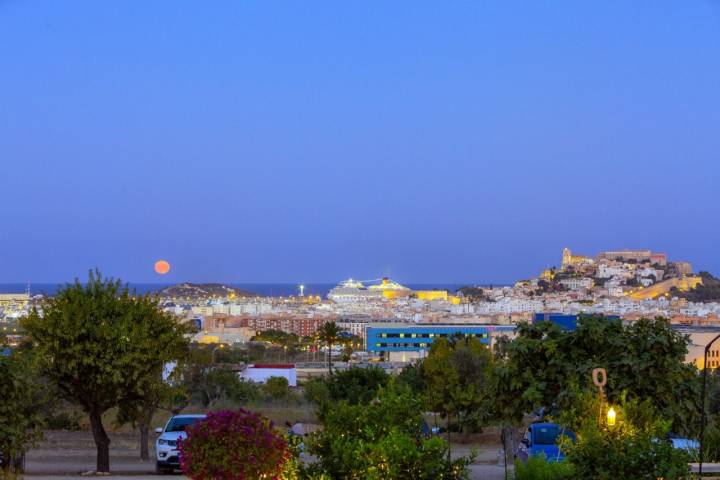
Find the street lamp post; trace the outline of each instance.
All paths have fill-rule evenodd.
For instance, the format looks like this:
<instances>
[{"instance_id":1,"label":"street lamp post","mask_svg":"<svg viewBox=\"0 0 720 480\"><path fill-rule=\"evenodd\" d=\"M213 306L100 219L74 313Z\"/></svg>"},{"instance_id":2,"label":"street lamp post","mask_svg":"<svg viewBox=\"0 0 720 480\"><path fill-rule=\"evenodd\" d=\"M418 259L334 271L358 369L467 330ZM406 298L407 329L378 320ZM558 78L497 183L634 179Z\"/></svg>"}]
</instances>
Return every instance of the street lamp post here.
<instances>
[{"instance_id":1,"label":"street lamp post","mask_svg":"<svg viewBox=\"0 0 720 480\"><path fill-rule=\"evenodd\" d=\"M707 360L709 351L714 342L720 339L720 335L716 335L706 346L704 350L703 373L703 377L700 406L701 410L701 421L699 441L699 466L698 470L699 476L702 476L702 470L704 455L703 446L704 448L704 434L706 417L705 414L705 401L707 377Z\"/></svg>"}]
</instances>

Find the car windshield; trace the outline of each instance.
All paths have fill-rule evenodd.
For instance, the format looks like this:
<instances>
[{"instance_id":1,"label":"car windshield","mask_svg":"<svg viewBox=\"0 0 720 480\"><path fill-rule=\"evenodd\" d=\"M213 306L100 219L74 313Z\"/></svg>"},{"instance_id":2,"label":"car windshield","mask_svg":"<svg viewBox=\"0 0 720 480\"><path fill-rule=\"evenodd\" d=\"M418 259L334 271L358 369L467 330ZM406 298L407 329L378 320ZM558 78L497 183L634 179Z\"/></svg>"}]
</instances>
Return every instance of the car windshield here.
<instances>
[{"instance_id":1,"label":"car windshield","mask_svg":"<svg viewBox=\"0 0 720 480\"><path fill-rule=\"evenodd\" d=\"M566 435L573 441L575 440L575 436L573 432L563 429L557 425L546 425L548 426L535 427L534 432L534 443L541 445L554 445L557 443L559 435Z\"/></svg>"},{"instance_id":2,"label":"car windshield","mask_svg":"<svg viewBox=\"0 0 720 480\"><path fill-rule=\"evenodd\" d=\"M189 426L202 419L198 417L188 417L180 418L176 417L171 419L166 428L165 432L174 432L183 431Z\"/></svg>"}]
</instances>

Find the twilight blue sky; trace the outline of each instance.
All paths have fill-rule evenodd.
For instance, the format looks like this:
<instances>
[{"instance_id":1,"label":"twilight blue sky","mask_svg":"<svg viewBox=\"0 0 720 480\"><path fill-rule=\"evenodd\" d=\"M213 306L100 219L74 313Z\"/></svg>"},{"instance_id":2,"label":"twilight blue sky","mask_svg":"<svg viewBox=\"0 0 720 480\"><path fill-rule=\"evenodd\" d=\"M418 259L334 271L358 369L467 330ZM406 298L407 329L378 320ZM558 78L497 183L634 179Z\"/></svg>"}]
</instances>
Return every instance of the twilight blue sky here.
<instances>
[{"instance_id":1,"label":"twilight blue sky","mask_svg":"<svg viewBox=\"0 0 720 480\"><path fill-rule=\"evenodd\" d=\"M508 282L558 263L563 245L589 255L606 248L653 248L720 274L720 2L715 0L426 2L422 1L102 1L0 0L0 282L66 281L94 266L129 281L337 281L347 277L375 278L386 273L403 282ZM157 257L171 261L172 273L160 280L151 269Z\"/></svg>"}]
</instances>

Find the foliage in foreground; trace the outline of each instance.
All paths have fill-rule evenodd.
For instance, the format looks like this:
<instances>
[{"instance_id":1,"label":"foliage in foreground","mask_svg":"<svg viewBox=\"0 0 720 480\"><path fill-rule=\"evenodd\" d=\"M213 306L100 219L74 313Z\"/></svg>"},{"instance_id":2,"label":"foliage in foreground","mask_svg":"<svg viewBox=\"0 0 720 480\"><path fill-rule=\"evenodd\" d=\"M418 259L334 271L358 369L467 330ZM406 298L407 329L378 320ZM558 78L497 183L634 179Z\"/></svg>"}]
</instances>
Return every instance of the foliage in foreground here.
<instances>
[{"instance_id":1,"label":"foliage in foreground","mask_svg":"<svg viewBox=\"0 0 720 480\"><path fill-rule=\"evenodd\" d=\"M465 431L479 431L490 417L493 359L489 349L476 338L460 337L449 340L442 338L436 339L432 344L428 357L423 361L421 369L426 388L427 407L432 411L441 413L442 418L448 418L448 423L456 422L458 429Z\"/></svg>"},{"instance_id":2,"label":"foliage in foreground","mask_svg":"<svg viewBox=\"0 0 720 480\"><path fill-rule=\"evenodd\" d=\"M0 452L5 460L3 473L7 475L18 459L41 438L45 424L45 417L42 407L48 403L47 388L39 381L38 372L29 354L16 351L10 356L0 356Z\"/></svg>"},{"instance_id":3,"label":"foliage in foreground","mask_svg":"<svg viewBox=\"0 0 720 480\"><path fill-rule=\"evenodd\" d=\"M305 386L305 398L318 406L318 415L322 420L326 410L333 408L336 403L343 401L353 405L366 404L375 399L380 388L387 386L391 377L383 370L377 367L363 368L356 367L336 372L331 376L314 378L309 380Z\"/></svg>"},{"instance_id":4,"label":"foliage in foreground","mask_svg":"<svg viewBox=\"0 0 720 480\"><path fill-rule=\"evenodd\" d=\"M671 421L661 420L651 402L647 400L643 401L621 399L621 404L618 408L618 420L613 427L598 421L599 404L595 397L589 394L583 394L578 397L581 407L575 409L576 416L574 421L578 438L578 442L567 446L567 460L574 466L576 478L589 478L601 480L633 479L638 480L653 480L660 478L675 480L692 478L688 464L691 459L688 452L674 448L668 436Z\"/></svg>"},{"instance_id":5,"label":"foliage in foreground","mask_svg":"<svg viewBox=\"0 0 720 480\"><path fill-rule=\"evenodd\" d=\"M318 456L318 463L310 467L311 474L323 474L331 478L374 480L408 479L412 480L449 479L467 478L467 466L471 459L465 458L448 461L448 443L439 437L425 438L422 434L422 402L408 390L391 385L387 388L379 390L378 397L366 405L352 405L345 401L340 402L326 412L323 431L313 434L309 442L309 452Z\"/></svg>"},{"instance_id":6,"label":"foliage in foreground","mask_svg":"<svg viewBox=\"0 0 720 480\"><path fill-rule=\"evenodd\" d=\"M273 423L258 414L241 409L237 411L224 411L208 414L206 419L195 424L187 429L187 438L180 442L179 447L181 454L181 467L184 473L194 480L216 479L241 480L256 478L280 478L291 455L284 437L273 428Z\"/></svg>"},{"instance_id":7,"label":"foliage in foreground","mask_svg":"<svg viewBox=\"0 0 720 480\"><path fill-rule=\"evenodd\" d=\"M690 434L699 423L699 411L695 399L699 398L699 380L695 367L685 363L688 338L673 330L667 320L659 318L654 320L642 319L626 327L620 320L601 317L581 317L575 331L561 331L557 325L547 322L518 325L517 338L499 347L500 360L495 370L495 388L497 416L518 424L524 414L540 407L570 409L578 392L598 391L592 383L592 369L603 366L607 371L608 381L605 391L609 402L618 403L621 396L627 395L628 399L650 400L661 416L671 420L674 433Z\"/></svg>"},{"instance_id":8,"label":"foliage in foreground","mask_svg":"<svg viewBox=\"0 0 720 480\"><path fill-rule=\"evenodd\" d=\"M516 480L572 480L576 479L575 472L573 465L567 462L550 462L542 457L530 457L526 463L518 461L515 464L515 476Z\"/></svg>"},{"instance_id":9,"label":"foliage in foreground","mask_svg":"<svg viewBox=\"0 0 720 480\"><path fill-rule=\"evenodd\" d=\"M87 284L83 285L79 280L60 289L54 297L45 300L40 311L35 309L21 323L41 360L43 373L65 399L80 405L89 416L97 449L97 471L109 472L109 439L102 421L103 413L114 407L143 403L161 376L165 364L179 358L187 349L187 341L183 335L189 331L189 327L178 322L174 316L159 309L156 299L148 296L137 296L118 280L103 278L99 272L90 272ZM128 408L128 417L133 416Z\"/></svg>"}]
</instances>

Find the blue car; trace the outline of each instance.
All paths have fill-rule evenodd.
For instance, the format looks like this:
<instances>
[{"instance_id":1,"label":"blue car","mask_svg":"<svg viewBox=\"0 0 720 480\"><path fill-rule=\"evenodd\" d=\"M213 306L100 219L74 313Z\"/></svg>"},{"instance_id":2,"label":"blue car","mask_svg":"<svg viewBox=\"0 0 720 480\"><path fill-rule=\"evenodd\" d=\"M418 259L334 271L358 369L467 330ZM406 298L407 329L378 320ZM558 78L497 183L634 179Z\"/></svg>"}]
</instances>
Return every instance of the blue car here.
<instances>
[{"instance_id":1,"label":"blue car","mask_svg":"<svg viewBox=\"0 0 720 480\"><path fill-rule=\"evenodd\" d=\"M529 426L516 451L516 458L526 463L530 456L544 456L549 462L556 462L564 460L565 455L561 450L558 443L562 435L566 436L574 443L576 439L575 435L572 431L564 429L561 425L551 423L534 423Z\"/></svg>"}]
</instances>

